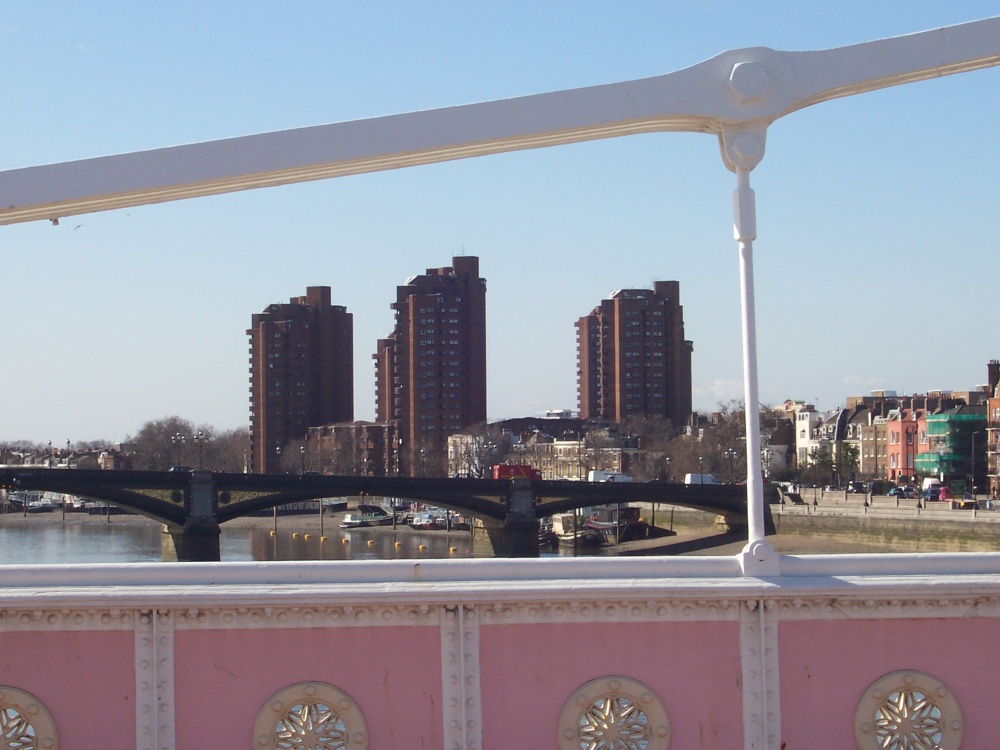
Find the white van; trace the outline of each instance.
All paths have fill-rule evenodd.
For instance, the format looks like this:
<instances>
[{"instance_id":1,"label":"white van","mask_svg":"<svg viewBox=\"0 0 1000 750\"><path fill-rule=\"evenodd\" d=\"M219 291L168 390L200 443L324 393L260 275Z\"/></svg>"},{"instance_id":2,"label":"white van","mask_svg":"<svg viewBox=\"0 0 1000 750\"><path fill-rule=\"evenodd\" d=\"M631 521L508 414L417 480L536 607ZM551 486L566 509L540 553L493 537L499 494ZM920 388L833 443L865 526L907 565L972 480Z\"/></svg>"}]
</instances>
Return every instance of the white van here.
<instances>
[{"instance_id":1,"label":"white van","mask_svg":"<svg viewBox=\"0 0 1000 750\"><path fill-rule=\"evenodd\" d=\"M715 485L719 484L715 479L714 475L710 474L689 473L685 474L684 483L687 485Z\"/></svg>"},{"instance_id":2,"label":"white van","mask_svg":"<svg viewBox=\"0 0 1000 750\"><path fill-rule=\"evenodd\" d=\"M615 472L593 470L588 472L588 481L593 482L616 482L620 483L625 482L632 482L632 477L626 474Z\"/></svg>"}]
</instances>

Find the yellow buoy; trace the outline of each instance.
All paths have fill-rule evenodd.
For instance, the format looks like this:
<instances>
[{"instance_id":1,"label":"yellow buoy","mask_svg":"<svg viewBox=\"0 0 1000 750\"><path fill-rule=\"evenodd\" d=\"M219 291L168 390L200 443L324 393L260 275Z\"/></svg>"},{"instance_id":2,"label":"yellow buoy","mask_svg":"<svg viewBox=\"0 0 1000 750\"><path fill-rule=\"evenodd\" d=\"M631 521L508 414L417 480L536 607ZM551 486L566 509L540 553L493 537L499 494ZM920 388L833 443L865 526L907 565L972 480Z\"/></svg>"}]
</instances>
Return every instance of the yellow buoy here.
<instances>
[{"instance_id":1,"label":"yellow buoy","mask_svg":"<svg viewBox=\"0 0 1000 750\"><path fill-rule=\"evenodd\" d=\"M426 551L427 547L425 544L421 544L418 549L421 551Z\"/></svg>"},{"instance_id":2,"label":"yellow buoy","mask_svg":"<svg viewBox=\"0 0 1000 750\"><path fill-rule=\"evenodd\" d=\"M304 534L304 539L308 539L307 540L311 538L311 535L309 534Z\"/></svg>"},{"instance_id":3,"label":"yellow buoy","mask_svg":"<svg viewBox=\"0 0 1000 750\"><path fill-rule=\"evenodd\" d=\"M273 530L272 529L269 533L270 536L275 536L275 531Z\"/></svg>"},{"instance_id":4,"label":"yellow buoy","mask_svg":"<svg viewBox=\"0 0 1000 750\"><path fill-rule=\"evenodd\" d=\"M449 550L451 553L455 553L457 551L457 547L450 547Z\"/></svg>"},{"instance_id":5,"label":"yellow buoy","mask_svg":"<svg viewBox=\"0 0 1000 750\"><path fill-rule=\"evenodd\" d=\"M349 540L345 537L346 538L342 538L342 544L346 544L345 545L349 543Z\"/></svg>"},{"instance_id":6,"label":"yellow buoy","mask_svg":"<svg viewBox=\"0 0 1000 750\"><path fill-rule=\"evenodd\" d=\"M368 540L367 542L368 546L372 546L375 544L374 540Z\"/></svg>"},{"instance_id":7,"label":"yellow buoy","mask_svg":"<svg viewBox=\"0 0 1000 750\"><path fill-rule=\"evenodd\" d=\"M321 542L323 542L327 541L327 536L321 536L320 539Z\"/></svg>"},{"instance_id":8,"label":"yellow buoy","mask_svg":"<svg viewBox=\"0 0 1000 750\"><path fill-rule=\"evenodd\" d=\"M299 534L298 532L293 532L292 534L292 538L298 538Z\"/></svg>"},{"instance_id":9,"label":"yellow buoy","mask_svg":"<svg viewBox=\"0 0 1000 750\"><path fill-rule=\"evenodd\" d=\"M399 548L403 546L403 543L399 541L396 541L393 545L397 548Z\"/></svg>"}]
</instances>

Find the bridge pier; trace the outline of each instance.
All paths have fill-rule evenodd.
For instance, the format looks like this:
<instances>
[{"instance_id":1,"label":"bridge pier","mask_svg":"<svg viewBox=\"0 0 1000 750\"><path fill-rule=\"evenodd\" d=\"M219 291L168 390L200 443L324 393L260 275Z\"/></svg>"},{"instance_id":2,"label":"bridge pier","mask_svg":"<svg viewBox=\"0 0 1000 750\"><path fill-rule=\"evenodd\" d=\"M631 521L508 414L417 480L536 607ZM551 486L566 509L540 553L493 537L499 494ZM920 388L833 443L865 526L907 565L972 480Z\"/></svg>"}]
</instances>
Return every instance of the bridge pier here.
<instances>
[{"instance_id":1,"label":"bridge pier","mask_svg":"<svg viewBox=\"0 0 1000 750\"><path fill-rule=\"evenodd\" d=\"M506 521L483 521L473 524L472 541L474 555L513 558L530 558L539 556L539 546L538 542L539 524L537 517L531 518L510 516Z\"/></svg>"},{"instance_id":2,"label":"bridge pier","mask_svg":"<svg viewBox=\"0 0 1000 750\"><path fill-rule=\"evenodd\" d=\"M217 562L221 560L220 538L221 530L215 514L216 509L214 480L211 471L192 471L186 503L189 516L183 527L168 525L164 526L164 537L163 552L164 558L181 562Z\"/></svg>"},{"instance_id":3,"label":"bridge pier","mask_svg":"<svg viewBox=\"0 0 1000 750\"><path fill-rule=\"evenodd\" d=\"M473 551L475 555L511 558L530 558L539 556L539 522L536 514L530 480L523 478L514 478L512 482L507 515L503 521L486 520L473 525Z\"/></svg>"},{"instance_id":4,"label":"bridge pier","mask_svg":"<svg viewBox=\"0 0 1000 750\"><path fill-rule=\"evenodd\" d=\"M220 538L221 530L215 519L196 519L192 518L181 528L164 524L163 533L162 554L164 561L193 562L217 562L221 560Z\"/></svg>"},{"instance_id":5,"label":"bridge pier","mask_svg":"<svg viewBox=\"0 0 1000 750\"><path fill-rule=\"evenodd\" d=\"M776 503L780 501L776 488L765 488L764 493L763 520L763 530L765 535L773 535L777 533L770 507L771 503ZM724 513L719 516L725 524L728 532L748 535L749 529L748 518L746 514L740 514Z\"/></svg>"}]
</instances>

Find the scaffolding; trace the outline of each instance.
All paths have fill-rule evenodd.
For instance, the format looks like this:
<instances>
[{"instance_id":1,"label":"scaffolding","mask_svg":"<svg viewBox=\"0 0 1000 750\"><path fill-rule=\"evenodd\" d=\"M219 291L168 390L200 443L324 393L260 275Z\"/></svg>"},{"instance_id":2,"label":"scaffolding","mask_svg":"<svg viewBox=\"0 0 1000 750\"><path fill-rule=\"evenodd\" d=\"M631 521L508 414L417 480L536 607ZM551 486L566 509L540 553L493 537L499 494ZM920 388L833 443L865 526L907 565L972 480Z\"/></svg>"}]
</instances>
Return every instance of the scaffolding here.
<instances>
[{"instance_id":1,"label":"scaffolding","mask_svg":"<svg viewBox=\"0 0 1000 750\"><path fill-rule=\"evenodd\" d=\"M963 480L973 480L978 476L985 477L985 444L987 417L984 409L964 406L937 414L927 415L927 432L928 448L916 456L915 465L918 475L939 477L942 481Z\"/></svg>"}]
</instances>

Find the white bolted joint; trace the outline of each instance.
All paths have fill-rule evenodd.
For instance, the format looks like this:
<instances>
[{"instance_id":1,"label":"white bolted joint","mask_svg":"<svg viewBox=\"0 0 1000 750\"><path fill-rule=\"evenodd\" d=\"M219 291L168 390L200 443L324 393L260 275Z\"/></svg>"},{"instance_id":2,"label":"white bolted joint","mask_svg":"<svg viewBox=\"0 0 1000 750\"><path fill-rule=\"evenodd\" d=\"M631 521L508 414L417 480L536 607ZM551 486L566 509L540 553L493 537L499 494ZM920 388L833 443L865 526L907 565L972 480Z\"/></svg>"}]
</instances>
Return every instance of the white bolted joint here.
<instances>
[{"instance_id":1,"label":"white bolted joint","mask_svg":"<svg viewBox=\"0 0 1000 750\"><path fill-rule=\"evenodd\" d=\"M761 98L766 94L771 82L771 76L760 63L749 61L736 63L732 69L728 83L729 89L740 102L750 102Z\"/></svg>"}]
</instances>

